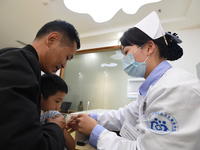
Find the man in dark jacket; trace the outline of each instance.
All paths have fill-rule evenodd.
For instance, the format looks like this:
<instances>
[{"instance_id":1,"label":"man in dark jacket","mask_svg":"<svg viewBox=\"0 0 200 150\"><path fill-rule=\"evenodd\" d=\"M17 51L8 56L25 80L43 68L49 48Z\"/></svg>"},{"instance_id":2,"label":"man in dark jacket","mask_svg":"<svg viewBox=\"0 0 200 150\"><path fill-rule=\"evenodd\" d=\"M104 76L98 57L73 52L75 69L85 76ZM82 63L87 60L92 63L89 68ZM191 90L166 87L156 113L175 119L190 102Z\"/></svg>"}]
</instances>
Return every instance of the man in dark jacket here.
<instances>
[{"instance_id":1,"label":"man in dark jacket","mask_svg":"<svg viewBox=\"0 0 200 150\"><path fill-rule=\"evenodd\" d=\"M41 70L46 73L54 73L61 68L65 68L67 61L72 59L76 52L76 50L80 48L80 43L77 31L72 25L64 21L59 20L55 20L44 25L38 32L34 41L29 45L27 45L23 48L6 48L0 50L0 126L0 149L5 150L63 150L64 148L65 140L63 134L63 130L66 125L65 118L61 116L54 119L47 119L48 124L40 125L40 112L41 108L40 95L40 86Z\"/></svg>"}]
</instances>

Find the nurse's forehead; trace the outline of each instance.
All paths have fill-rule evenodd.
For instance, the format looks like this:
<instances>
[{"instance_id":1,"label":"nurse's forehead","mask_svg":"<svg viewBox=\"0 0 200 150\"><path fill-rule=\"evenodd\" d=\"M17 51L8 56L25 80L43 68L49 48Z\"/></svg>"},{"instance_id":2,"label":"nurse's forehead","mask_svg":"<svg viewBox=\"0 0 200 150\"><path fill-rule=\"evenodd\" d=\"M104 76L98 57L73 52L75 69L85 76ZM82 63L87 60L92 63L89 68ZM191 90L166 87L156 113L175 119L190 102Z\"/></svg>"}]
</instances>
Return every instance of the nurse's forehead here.
<instances>
[{"instance_id":1,"label":"nurse's forehead","mask_svg":"<svg viewBox=\"0 0 200 150\"><path fill-rule=\"evenodd\" d=\"M125 47L124 46L120 46L120 49L123 54L124 54L124 49Z\"/></svg>"},{"instance_id":2,"label":"nurse's forehead","mask_svg":"<svg viewBox=\"0 0 200 150\"><path fill-rule=\"evenodd\" d=\"M123 51L126 51L130 49L132 47L130 46L124 46L123 49Z\"/></svg>"}]
</instances>

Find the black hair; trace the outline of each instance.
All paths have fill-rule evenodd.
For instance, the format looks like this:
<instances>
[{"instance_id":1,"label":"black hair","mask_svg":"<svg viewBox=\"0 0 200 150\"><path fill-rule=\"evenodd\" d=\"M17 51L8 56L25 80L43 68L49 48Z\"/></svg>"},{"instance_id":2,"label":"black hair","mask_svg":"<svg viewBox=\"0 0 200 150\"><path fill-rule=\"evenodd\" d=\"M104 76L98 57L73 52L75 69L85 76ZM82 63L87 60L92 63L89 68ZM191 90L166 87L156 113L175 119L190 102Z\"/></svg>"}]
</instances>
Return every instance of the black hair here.
<instances>
[{"instance_id":1,"label":"black hair","mask_svg":"<svg viewBox=\"0 0 200 150\"><path fill-rule=\"evenodd\" d=\"M178 60L183 55L183 51L181 47L179 45L178 46L176 41L172 40L171 36L166 34L165 36L167 41L168 45L166 44L163 36L159 38L154 40L146 34L136 27L133 27L124 32L123 36L120 39L121 46L119 46L123 54L123 48L127 46L131 46L131 45L135 44L139 46L141 46L147 42L147 41L151 40L158 46L160 57L162 57L166 59L167 60Z\"/></svg>"},{"instance_id":2,"label":"black hair","mask_svg":"<svg viewBox=\"0 0 200 150\"><path fill-rule=\"evenodd\" d=\"M77 44L77 49L80 49L80 41L79 36L77 31L72 24L69 23L65 21L59 20L55 20L47 23L40 29L36 35L35 39L44 37L46 35L51 33L52 32L57 32L61 34L62 35L61 40L61 44L67 45L70 46L74 40Z\"/></svg>"},{"instance_id":3,"label":"black hair","mask_svg":"<svg viewBox=\"0 0 200 150\"><path fill-rule=\"evenodd\" d=\"M41 93L45 99L48 99L48 97L53 95L57 93L58 91L63 92L67 94L68 92L68 87L64 80L60 77L58 75L52 74L43 74L41 77Z\"/></svg>"}]
</instances>

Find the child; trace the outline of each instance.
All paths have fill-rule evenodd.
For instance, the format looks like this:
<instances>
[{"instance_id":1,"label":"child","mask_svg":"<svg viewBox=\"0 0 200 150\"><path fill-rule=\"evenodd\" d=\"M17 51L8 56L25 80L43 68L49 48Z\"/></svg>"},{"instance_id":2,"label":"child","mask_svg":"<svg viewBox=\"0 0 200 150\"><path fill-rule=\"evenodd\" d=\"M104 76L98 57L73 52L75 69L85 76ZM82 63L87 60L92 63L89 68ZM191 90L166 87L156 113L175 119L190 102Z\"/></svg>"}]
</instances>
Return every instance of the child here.
<instances>
[{"instance_id":1,"label":"child","mask_svg":"<svg viewBox=\"0 0 200 150\"><path fill-rule=\"evenodd\" d=\"M58 76L54 74L45 74L41 76L41 107L42 113L40 118L40 122L43 124L44 124L46 119L49 118L54 118L59 115L62 115L59 111L61 103L65 96L68 92L68 87L64 80ZM68 150L72 150L75 149L75 141L67 131L67 129L64 130L65 141L66 139L65 145Z\"/></svg>"}]
</instances>

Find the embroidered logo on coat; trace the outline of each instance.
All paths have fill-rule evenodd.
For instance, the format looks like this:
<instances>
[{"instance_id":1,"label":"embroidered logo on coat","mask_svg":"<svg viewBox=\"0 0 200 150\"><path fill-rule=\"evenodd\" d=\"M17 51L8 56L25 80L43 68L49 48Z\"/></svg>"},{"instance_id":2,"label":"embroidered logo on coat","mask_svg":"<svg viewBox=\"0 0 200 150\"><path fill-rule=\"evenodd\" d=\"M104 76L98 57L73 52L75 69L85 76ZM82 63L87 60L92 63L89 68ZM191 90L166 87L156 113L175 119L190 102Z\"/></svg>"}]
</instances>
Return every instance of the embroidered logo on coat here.
<instances>
[{"instance_id":1,"label":"embroidered logo on coat","mask_svg":"<svg viewBox=\"0 0 200 150\"><path fill-rule=\"evenodd\" d=\"M159 111L161 112L155 112L150 114L148 118L148 129L152 132L156 134L163 134L161 135L170 134L172 132L178 131L178 124L176 120L171 114L165 112Z\"/></svg>"}]
</instances>

